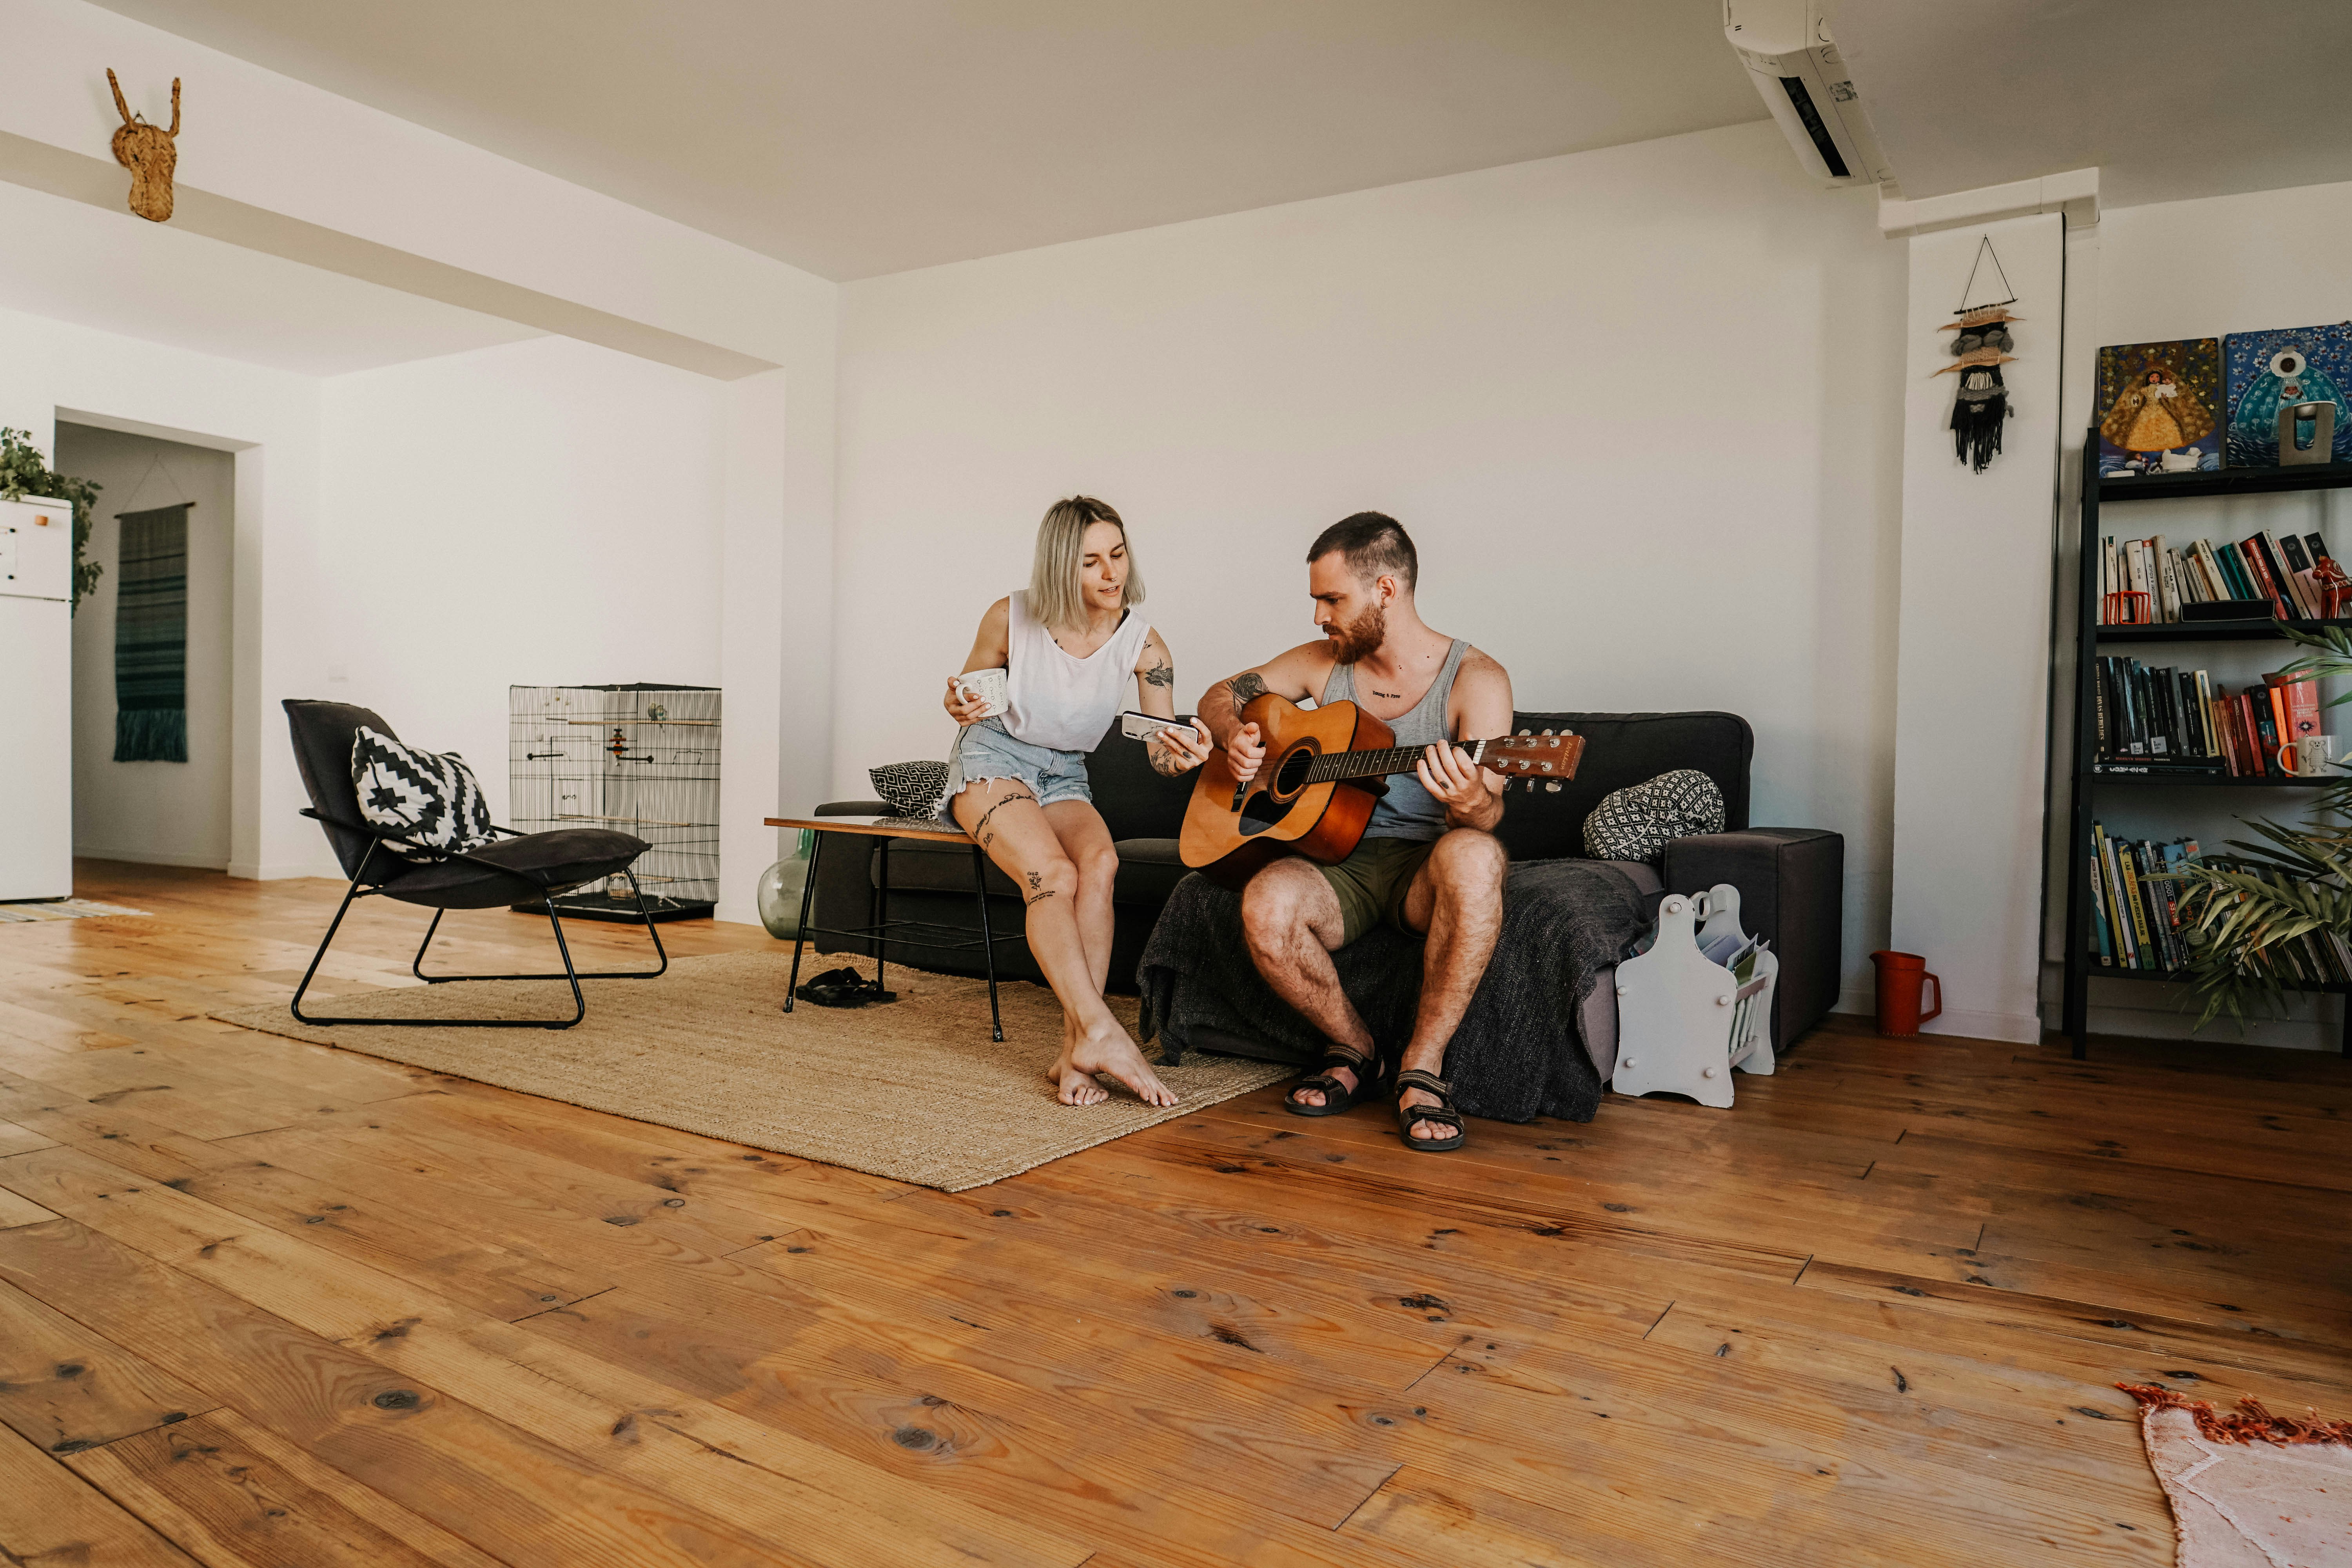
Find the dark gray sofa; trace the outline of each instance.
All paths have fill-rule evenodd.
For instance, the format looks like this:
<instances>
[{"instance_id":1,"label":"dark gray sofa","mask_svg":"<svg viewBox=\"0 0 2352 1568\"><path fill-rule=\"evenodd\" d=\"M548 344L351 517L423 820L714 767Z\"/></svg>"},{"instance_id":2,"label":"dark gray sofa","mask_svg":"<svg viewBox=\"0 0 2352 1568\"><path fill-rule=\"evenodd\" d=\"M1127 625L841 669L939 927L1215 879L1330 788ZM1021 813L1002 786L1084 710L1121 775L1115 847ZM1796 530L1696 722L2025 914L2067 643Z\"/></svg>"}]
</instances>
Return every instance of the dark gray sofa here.
<instances>
[{"instance_id":1,"label":"dark gray sofa","mask_svg":"<svg viewBox=\"0 0 2352 1568\"><path fill-rule=\"evenodd\" d=\"M1824 829L1748 826L1752 731L1743 718L1722 712L1634 713L1520 712L1514 729L1570 729L1589 742L1578 777L1553 793L1511 788L1497 835L1516 861L1582 857L1582 822L1603 795L1677 768L1696 768L1714 779L1726 800L1726 832L1676 840L1665 852L1660 876L1667 891L1694 892L1727 882L1740 892L1743 926L1770 942L1782 961L1773 1019L1774 1048L1784 1048L1831 1009L1838 996L1842 951L1843 838ZM1116 930L1110 973L1113 989L1133 991L1138 961L1160 909L1184 874L1175 844L1192 780L1162 778L1149 767L1141 746L1112 728L1089 757L1090 784L1122 859L1115 891ZM978 932L969 844L897 840L890 845L888 912L892 917L936 921ZM820 864L813 921L840 929L866 923L881 859L877 839L831 836ZM939 953L892 944L888 961L953 973L981 973L980 952ZM1019 931L1024 909L1010 881L990 868L991 920L999 931ZM1000 976L1043 979L1024 945L1008 942L997 949ZM844 801L819 807L820 816L887 812L879 801ZM872 953L871 939L818 939L818 951Z\"/></svg>"}]
</instances>

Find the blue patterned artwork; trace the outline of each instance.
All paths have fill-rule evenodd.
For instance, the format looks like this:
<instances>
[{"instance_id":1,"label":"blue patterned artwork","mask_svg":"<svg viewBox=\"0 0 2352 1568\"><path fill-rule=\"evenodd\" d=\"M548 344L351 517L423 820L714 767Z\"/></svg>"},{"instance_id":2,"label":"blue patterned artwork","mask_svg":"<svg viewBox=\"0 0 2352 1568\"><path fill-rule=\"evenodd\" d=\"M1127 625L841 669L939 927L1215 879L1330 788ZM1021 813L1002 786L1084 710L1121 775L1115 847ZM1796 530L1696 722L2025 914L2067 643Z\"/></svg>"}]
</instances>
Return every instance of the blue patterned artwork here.
<instances>
[{"instance_id":1,"label":"blue patterned artwork","mask_svg":"<svg viewBox=\"0 0 2352 1568\"><path fill-rule=\"evenodd\" d=\"M2103 477L2219 469L2221 465L2222 391L2220 340L2209 338L2103 347L2099 352L2095 407L2098 412L2098 470Z\"/></svg>"},{"instance_id":2,"label":"blue patterned artwork","mask_svg":"<svg viewBox=\"0 0 2352 1568\"><path fill-rule=\"evenodd\" d=\"M2328 325L2230 334L2225 341L2225 369L2230 411L2226 450L2231 467L2274 467L2280 464L2278 417L2282 405L2334 403L2333 460L2352 460L2352 406L2345 390L2352 385L2352 321ZM2306 447L2316 436L2316 419L2294 420L2297 445Z\"/></svg>"}]
</instances>

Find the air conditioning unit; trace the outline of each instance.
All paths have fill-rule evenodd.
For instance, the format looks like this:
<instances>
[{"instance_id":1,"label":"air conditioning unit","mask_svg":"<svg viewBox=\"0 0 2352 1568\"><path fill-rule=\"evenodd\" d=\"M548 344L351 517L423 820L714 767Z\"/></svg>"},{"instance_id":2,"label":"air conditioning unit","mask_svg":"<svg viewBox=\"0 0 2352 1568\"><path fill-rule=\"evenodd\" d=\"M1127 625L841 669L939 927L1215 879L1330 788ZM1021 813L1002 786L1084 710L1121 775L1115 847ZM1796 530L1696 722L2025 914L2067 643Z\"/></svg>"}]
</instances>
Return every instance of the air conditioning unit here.
<instances>
[{"instance_id":1,"label":"air conditioning unit","mask_svg":"<svg viewBox=\"0 0 2352 1568\"><path fill-rule=\"evenodd\" d=\"M1874 184L1893 178L1864 105L1825 24L1820 0L1725 0L1725 31L1766 104L1808 171L1826 184L1834 186Z\"/></svg>"}]
</instances>

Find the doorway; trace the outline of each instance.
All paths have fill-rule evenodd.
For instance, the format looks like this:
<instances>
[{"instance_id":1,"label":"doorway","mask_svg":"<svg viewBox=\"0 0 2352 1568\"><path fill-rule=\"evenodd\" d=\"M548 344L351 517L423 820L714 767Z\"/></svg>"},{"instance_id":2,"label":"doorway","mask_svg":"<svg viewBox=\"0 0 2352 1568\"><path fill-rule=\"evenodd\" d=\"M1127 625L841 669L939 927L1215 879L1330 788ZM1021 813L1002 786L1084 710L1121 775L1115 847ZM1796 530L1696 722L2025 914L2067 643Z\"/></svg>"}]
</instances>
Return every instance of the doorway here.
<instances>
[{"instance_id":1,"label":"doorway","mask_svg":"<svg viewBox=\"0 0 2352 1568\"><path fill-rule=\"evenodd\" d=\"M154 864L226 869L231 855L232 640L235 458L229 452L59 420L56 426L56 468L100 486L86 558L100 563L103 573L76 609L72 632L73 840L76 856ZM185 502L184 671L185 761L117 761L118 621L124 572L122 515L173 507ZM133 567L149 574L169 569L152 561Z\"/></svg>"}]
</instances>

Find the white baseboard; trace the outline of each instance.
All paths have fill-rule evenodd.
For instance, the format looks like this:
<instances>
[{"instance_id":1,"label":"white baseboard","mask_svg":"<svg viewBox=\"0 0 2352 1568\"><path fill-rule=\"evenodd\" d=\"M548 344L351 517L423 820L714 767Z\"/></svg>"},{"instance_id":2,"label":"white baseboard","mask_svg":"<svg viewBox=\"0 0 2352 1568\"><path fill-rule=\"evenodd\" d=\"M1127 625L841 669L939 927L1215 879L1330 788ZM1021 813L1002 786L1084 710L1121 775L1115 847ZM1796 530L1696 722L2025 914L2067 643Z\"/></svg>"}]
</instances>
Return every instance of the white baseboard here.
<instances>
[{"instance_id":1,"label":"white baseboard","mask_svg":"<svg viewBox=\"0 0 2352 1568\"><path fill-rule=\"evenodd\" d=\"M218 870L226 869L226 856L197 853L176 853L129 848L77 846L72 852L76 858L100 859L129 863Z\"/></svg>"},{"instance_id":2,"label":"white baseboard","mask_svg":"<svg viewBox=\"0 0 2352 1568\"><path fill-rule=\"evenodd\" d=\"M1945 1009L1939 1016L1921 1025L1922 1035L1948 1035L2022 1044L2039 1044L2044 1030L2039 1016L2009 1015L1985 1011Z\"/></svg>"}]
</instances>

